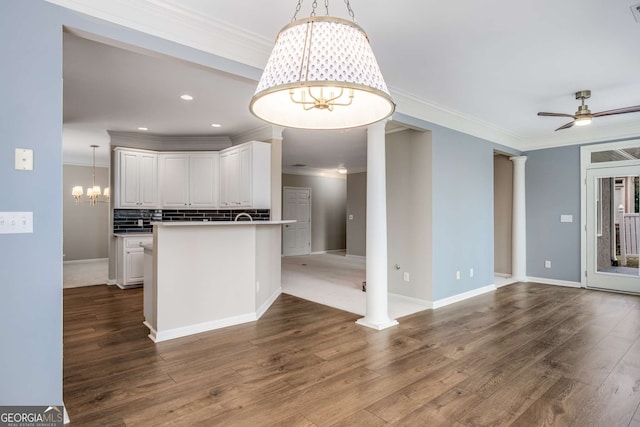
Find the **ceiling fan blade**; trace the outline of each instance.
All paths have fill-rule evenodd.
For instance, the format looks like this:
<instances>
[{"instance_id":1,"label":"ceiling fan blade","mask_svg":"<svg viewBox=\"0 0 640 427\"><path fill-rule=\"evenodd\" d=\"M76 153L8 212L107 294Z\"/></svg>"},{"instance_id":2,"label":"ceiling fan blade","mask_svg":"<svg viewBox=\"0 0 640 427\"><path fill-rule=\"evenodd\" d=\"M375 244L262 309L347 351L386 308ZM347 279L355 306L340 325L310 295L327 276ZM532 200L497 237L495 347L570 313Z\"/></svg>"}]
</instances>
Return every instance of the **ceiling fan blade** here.
<instances>
[{"instance_id":1,"label":"ceiling fan blade","mask_svg":"<svg viewBox=\"0 0 640 427\"><path fill-rule=\"evenodd\" d=\"M640 112L640 105L638 106L634 106L617 109L599 112L592 114L592 117L598 117L612 115L630 113L636 112Z\"/></svg>"},{"instance_id":2,"label":"ceiling fan blade","mask_svg":"<svg viewBox=\"0 0 640 427\"><path fill-rule=\"evenodd\" d=\"M575 121L572 121L568 123L554 130L556 131L570 128L574 126Z\"/></svg>"},{"instance_id":3,"label":"ceiling fan blade","mask_svg":"<svg viewBox=\"0 0 640 427\"><path fill-rule=\"evenodd\" d=\"M540 116L560 117L566 117L575 118L574 115L562 113L542 112L538 112L537 115Z\"/></svg>"}]
</instances>

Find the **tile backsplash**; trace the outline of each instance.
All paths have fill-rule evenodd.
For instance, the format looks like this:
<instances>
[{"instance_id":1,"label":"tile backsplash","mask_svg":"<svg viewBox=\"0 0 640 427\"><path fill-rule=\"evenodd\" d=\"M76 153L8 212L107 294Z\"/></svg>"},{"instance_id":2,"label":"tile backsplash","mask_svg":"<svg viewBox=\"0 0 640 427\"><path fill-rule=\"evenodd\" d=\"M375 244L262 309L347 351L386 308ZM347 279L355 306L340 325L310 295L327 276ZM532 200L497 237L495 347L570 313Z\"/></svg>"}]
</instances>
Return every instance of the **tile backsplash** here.
<instances>
[{"instance_id":1,"label":"tile backsplash","mask_svg":"<svg viewBox=\"0 0 640 427\"><path fill-rule=\"evenodd\" d=\"M254 221L266 221L270 219L270 209L249 209L217 210L148 210L126 209L114 209L114 218L113 225L114 233L137 233L152 232L151 221L233 221L236 216L240 213L245 213L250 214ZM138 225L138 220L142 220L142 226Z\"/></svg>"}]
</instances>

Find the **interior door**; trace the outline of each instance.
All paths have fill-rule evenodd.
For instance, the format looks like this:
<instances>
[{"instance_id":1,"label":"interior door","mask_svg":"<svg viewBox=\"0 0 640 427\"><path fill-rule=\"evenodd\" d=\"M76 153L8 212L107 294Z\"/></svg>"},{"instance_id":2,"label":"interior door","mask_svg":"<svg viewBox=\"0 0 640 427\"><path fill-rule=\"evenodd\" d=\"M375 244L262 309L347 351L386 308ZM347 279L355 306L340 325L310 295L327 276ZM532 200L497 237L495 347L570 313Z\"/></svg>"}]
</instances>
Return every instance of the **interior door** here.
<instances>
[{"instance_id":1,"label":"interior door","mask_svg":"<svg viewBox=\"0 0 640 427\"><path fill-rule=\"evenodd\" d=\"M284 206L283 219L290 220L296 220L296 223L289 224L285 224L283 228L283 254L286 256L303 255L310 254L311 250L311 188L284 187Z\"/></svg>"},{"instance_id":2,"label":"interior door","mask_svg":"<svg viewBox=\"0 0 640 427\"><path fill-rule=\"evenodd\" d=\"M587 287L631 293L640 293L640 272L638 265L640 242L640 215L638 189L640 166L621 166L587 170L586 214L587 256Z\"/></svg>"}]
</instances>

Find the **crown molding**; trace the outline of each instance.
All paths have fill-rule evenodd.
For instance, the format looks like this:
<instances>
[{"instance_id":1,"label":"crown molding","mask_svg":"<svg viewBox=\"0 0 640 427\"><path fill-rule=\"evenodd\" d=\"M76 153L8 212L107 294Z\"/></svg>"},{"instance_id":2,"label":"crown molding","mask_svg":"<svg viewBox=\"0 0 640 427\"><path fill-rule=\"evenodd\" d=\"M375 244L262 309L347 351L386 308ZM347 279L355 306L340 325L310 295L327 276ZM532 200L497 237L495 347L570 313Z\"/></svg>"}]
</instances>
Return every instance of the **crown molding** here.
<instances>
[{"instance_id":1,"label":"crown molding","mask_svg":"<svg viewBox=\"0 0 640 427\"><path fill-rule=\"evenodd\" d=\"M166 135L144 134L132 132L108 131L111 146L116 146L161 151L196 151L200 150L213 151L218 151L231 146L231 138L224 136L192 136Z\"/></svg>"},{"instance_id":2,"label":"crown molding","mask_svg":"<svg viewBox=\"0 0 640 427\"><path fill-rule=\"evenodd\" d=\"M617 125L618 126L595 127L588 126L582 127L576 127L560 132L555 132L547 136L540 136L524 139L522 151L531 151L541 149L577 145L598 143L637 138L640 137L640 125L636 124L623 126Z\"/></svg>"},{"instance_id":3,"label":"crown molding","mask_svg":"<svg viewBox=\"0 0 640 427\"><path fill-rule=\"evenodd\" d=\"M274 139L282 139L282 131L284 128L277 126L270 125L266 125L232 136L231 141L233 145L236 145L251 141L268 141Z\"/></svg>"},{"instance_id":4,"label":"crown molding","mask_svg":"<svg viewBox=\"0 0 640 427\"><path fill-rule=\"evenodd\" d=\"M225 58L261 69L266 64L275 40L269 40L240 28L235 27L214 18L190 11L177 2L162 0L45 0L51 3L91 16L210 53Z\"/></svg>"},{"instance_id":5,"label":"crown molding","mask_svg":"<svg viewBox=\"0 0 640 427\"><path fill-rule=\"evenodd\" d=\"M401 90L390 88L393 97L397 104L397 112L412 117L429 122L496 143L520 150L522 145L522 139L518 135L489 123L465 114L417 97Z\"/></svg>"}]
</instances>

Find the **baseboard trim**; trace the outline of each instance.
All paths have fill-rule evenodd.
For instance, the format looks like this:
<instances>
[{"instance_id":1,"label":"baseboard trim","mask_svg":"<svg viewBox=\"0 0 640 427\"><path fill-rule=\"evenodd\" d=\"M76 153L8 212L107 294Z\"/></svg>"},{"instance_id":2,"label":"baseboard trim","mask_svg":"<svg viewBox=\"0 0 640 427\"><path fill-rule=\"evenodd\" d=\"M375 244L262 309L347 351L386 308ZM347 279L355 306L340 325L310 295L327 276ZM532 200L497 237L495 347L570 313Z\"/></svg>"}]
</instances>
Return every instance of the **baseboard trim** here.
<instances>
[{"instance_id":1,"label":"baseboard trim","mask_svg":"<svg viewBox=\"0 0 640 427\"><path fill-rule=\"evenodd\" d=\"M64 400L62 405L63 407L63 424L65 424L65 425L70 423L70 419L64 403Z\"/></svg>"},{"instance_id":2,"label":"baseboard trim","mask_svg":"<svg viewBox=\"0 0 640 427\"><path fill-rule=\"evenodd\" d=\"M107 285L114 286L112 285L117 285L117 281L114 279L108 279L107 284Z\"/></svg>"},{"instance_id":3,"label":"baseboard trim","mask_svg":"<svg viewBox=\"0 0 640 427\"><path fill-rule=\"evenodd\" d=\"M546 278L536 277L532 277L531 276L527 277L527 282L532 282L550 285L567 287L576 288L581 288L582 286L580 282L569 281L559 280Z\"/></svg>"},{"instance_id":4,"label":"baseboard trim","mask_svg":"<svg viewBox=\"0 0 640 427\"><path fill-rule=\"evenodd\" d=\"M63 261L63 265L84 264L88 263L92 263L108 261L109 258L100 258L96 259L87 259L77 260Z\"/></svg>"},{"instance_id":5,"label":"baseboard trim","mask_svg":"<svg viewBox=\"0 0 640 427\"><path fill-rule=\"evenodd\" d=\"M502 273L494 272L494 275L495 277L508 278L512 277L512 275L507 273Z\"/></svg>"},{"instance_id":6,"label":"baseboard trim","mask_svg":"<svg viewBox=\"0 0 640 427\"><path fill-rule=\"evenodd\" d=\"M332 250L328 250L318 251L314 251L310 252L310 255L314 255L330 253L335 252L344 252L347 250L345 249L336 249Z\"/></svg>"},{"instance_id":7,"label":"baseboard trim","mask_svg":"<svg viewBox=\"0 0 640 427\"><path fill-rule=\"evenodd\" d=\"M256 316L255 314L256 319L260 319L262 316L276 300L280 295L282 293L282 289L280 286L269 298L265 303L263 303L261 307L257 309Z\"/></svg>"},{"instance_id":8,"label":"baseboard trim","mask_svg":"<svg viewBox=\"0 0 640 427\"><path fill-rule=\"evenodd\" d=\"M388 293L388 296L391 297L404 301L415 304L423 306L427 308L433 308L433 302L430 301L417 298L394 293Z\"/></svg>"},{"instance_id":9,"label":"baseboard trim","mask_svg":"<svg viewBox=\"0 0 640 427\"><path fill-rule=\"evenodd\" d=\"M249 313L247 314L216 320L188 326L170 329L163 331L156 331L151 328L149 336L155 343L191 335L245 323L256 321L256 313Z\"/></svg>"},{"instance_id":10,"label":"baseboard trim","mask_svg":"<svg viewBox=\"0 0 640 427\"><path fill-rule=\"evenodd\" d=\"M440 308L454 303L458 302L496 290L496 286L493 284L487 286L459 294L439 300L433 302L432 307L434 309Z\"/></svg>"}]
</instances>

